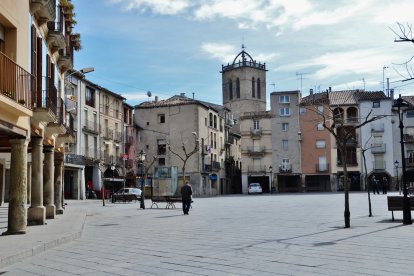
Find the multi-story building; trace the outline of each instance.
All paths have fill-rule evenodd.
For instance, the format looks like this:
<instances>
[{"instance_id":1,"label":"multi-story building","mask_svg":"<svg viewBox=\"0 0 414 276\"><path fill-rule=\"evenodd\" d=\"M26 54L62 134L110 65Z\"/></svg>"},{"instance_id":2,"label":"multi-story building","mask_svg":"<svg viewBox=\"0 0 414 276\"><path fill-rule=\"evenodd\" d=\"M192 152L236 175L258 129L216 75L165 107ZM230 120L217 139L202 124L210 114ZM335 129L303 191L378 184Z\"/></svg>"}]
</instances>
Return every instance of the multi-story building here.
<instances>
[{"instance_id":1,"label":"multi-story building","mask_svg":"<svg viewBox=\"0 0 414 276\"><path fill-rule=\"evenodd\" d=\"M76 131L76 144L71 145L65 159L65 179L68 181L65 184L65 194L67 198L84 199L86 189L94 190L100 197L103 185L111 192L122 187L125 179L124 177L127 164L123 159L125 151L123 136L124 128L124 111L123 102L125 98L86 79L84 73L77 71L70 73L67 79L66 94L67 100L71 110L70 114L73 119L73 124ZM106 192L105 197L110 195Z\"/></svg>"},{"instance_id":2,"label":"multi-story building","mask_svg":"<svg viewBox=\"0 0 414 276\"><path fill-rule=\"evenodd\" d=\"M300 131L299 135L300 145L301 166L303 191L336 191L336 187L331 187L331 153L333 140L331 133L324 128L323 123L323 118L326 118L325 123L329 124L331 121L331 113L329 103L328 93L324 92L314 94L312 90L310 95L301 99L299 114L300 114Z\"/></svg>"},{"instance_id":3,"label":"multi-story building","mask_svg":"<svg viewBox=\"0 0 414 276\"><path fill-rule=\"evenodd\" d=\"M248 184L254 182L260 183L264 192L270 192L271 188L270 178L270 167L272 163L271 122L272 114L266 110L266 65L256 61L243 49L235 58L231 64L226 65L222 65L222 88L223 104L234 114L235 124L232 128L232 132L240 135L241 139L241 158L242 192L247 193Z\"/></svg>"},{"instance_id":4,"label":"multi-story building","mask_svg":"<svg viewBox=\"0 0 414 276\"><path fill-rule=\"evenodd\" d=\"M8 234L25 232L26 222L31 225L45 224L46 219L53 219L56 214L63 214L63 196L62 198L64 144L74 140L69 128L65 103L62 95L65 72L72 68L74 44L72 38L73 6L69 1L60 1L58 6L55 0L38 1L34 0L19 2L6 0L0 3L0 83L2 119L10 133L2 138L6 154L2 156L3 174L7 175L4 190L10 187L9 224ZM29 209L21 208L27 203L31 204ZM15 154L20 154L17 160ZM15 165L20 167L17 171Z\"/></svg>"},{"instance_id":5,"label":"multi-story building","mask_svg":"<svg viewBox=\"0 0 414 276\"><path fill-rule=\"evenodd\" d=\"M358 94L359 102L360 118L361 122L377 117L385 116L361 127L360 131L361 151L361 168L362 176L366 175L368 180L373 176L382 182L386 177L388 185L392 183L393 176L395 175L394 162L393 140L398 137L393 136L393 125L392 121L396 119L390 116L393 103L393 98L386 97L382 90L380 92L362 92ZM365 177L362 177L362 190L366 189Z\"/></svg>"},{"instance_id":6,"label":"multi-story building","mask_svg":"<svg viewBox=\"0 0 414 276\"><path fill-rule=\"evenodd\" d=\"M125 162L125 171L126 183L128 187L137 186L136 180L137 172L137 161L138 153L136 150L136 146L137 128L134 123L134 107L126 103L123 103L123 119L124 117L123 126L123 141L124 149L123 162Z\"/></svg>"},{"instance_id":7,"label":"multi-story building","mask_svg":"<svg viewBox=\"0 0 414 276\"><path fill-rule=\"evenodd\" d=\"M275 187L277 191L284 192L294 192L301 191L302 187L301 183L301 147L300 143L301 137L301 133L299 119L299 111L300 91L281 91L279 92L274 92L270 94L271 112L273 116L271 123L272 134L271 138L272 160L271 164L275 174Z\"/></svg>"},{"instance_id":8,"label":"multi-story building","mask_svg":"<svg viewBox=\"0 0 414 276\"><path fill-rule=\"evenodd\" d=\"M195 195L215 195L227 190L224 174L225 156L225 121L226 117L220 115L222 110L218 110L217 106L189 98L183 94L159 101L156 96L153 102L145 102L135 107L135 123L138 127L138 141L137 152L144 151L147 157L145 167L148 174L148 179L152 178L154 171L154 167L170 167L174 166L178 168L178 189L183 184L183 165L185 170L185 179L191 182ZM199 148L193 155L186 156L196 148L197 143ZM185 167L183 159L186 161Z\"/></svg>"}]
</instances>

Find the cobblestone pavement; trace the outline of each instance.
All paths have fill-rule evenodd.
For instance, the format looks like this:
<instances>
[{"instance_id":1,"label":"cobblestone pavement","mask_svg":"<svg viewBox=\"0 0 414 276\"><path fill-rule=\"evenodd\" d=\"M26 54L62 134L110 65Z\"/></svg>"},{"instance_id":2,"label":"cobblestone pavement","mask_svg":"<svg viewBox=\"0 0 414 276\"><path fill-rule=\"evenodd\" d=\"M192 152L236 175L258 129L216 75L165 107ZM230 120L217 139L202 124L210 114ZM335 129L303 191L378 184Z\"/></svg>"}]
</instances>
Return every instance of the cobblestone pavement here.
<instances>
[{"instance_id":1,"label":"cobblestone pavement","mask_svg":"<svg viewBox=\"0 0 414 276\"><path fill-rule=\"evenodd\" d=\"M396 221L392 222L385 195L371 195L373 217L368 217L367 193L350 193L351 229L345 229L343 217L344 195L334 193L316 194L287 194L248 196L227 196L212 198L196 198L189 216L183 216L180 203L177 209L151 209L141 210L136 203L122 204L108 204L104 207L97 201L72 202L68 205L87 205L88 211L81 237L73 241L53 248L17 263L0 269L0 274L9 275L414 275L412 267L414 260L414 226L402 226L402 212L395 212Z\"/></svg>"}]
</instances>

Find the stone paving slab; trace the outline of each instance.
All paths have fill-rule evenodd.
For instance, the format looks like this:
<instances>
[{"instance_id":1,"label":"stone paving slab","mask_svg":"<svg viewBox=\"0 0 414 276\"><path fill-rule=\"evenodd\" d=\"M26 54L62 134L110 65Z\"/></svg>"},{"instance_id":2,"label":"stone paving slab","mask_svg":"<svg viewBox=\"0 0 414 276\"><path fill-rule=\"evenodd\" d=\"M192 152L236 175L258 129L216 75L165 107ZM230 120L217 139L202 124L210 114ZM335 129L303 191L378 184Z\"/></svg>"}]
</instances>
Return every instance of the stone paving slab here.
<instances>
[{"instance_id":1,"label":"stone paving slab","mask_svg":"<svg viewBox=\"0 0 414 276\"><path fill-rule=\"evenodd\" d=\"M104 207L97 201L71 202L66 209L87 210L83 231L79 238L44 251L19 263L1 268L0 272L9 275L233 275L414 275L411 266L414 260L413 225L402 226L402 212L395 212L396 222L391 222L391 213L387 211L386 195L371 195L373 217L368 217L367 193L350 193L351 229L344 229L343 213L344 197L341 193L283 194L248 196L227 196L212 198L196 198L189 216L183 216L180 209L139 209L138 204L110 204ZM66 224L67 228L79 218L67 216ZM50 225L38 227L52 232ZM0 237L0 253L5 251ZM24 243L16 239L16 243Z\"/></svg>"}]
</instances>

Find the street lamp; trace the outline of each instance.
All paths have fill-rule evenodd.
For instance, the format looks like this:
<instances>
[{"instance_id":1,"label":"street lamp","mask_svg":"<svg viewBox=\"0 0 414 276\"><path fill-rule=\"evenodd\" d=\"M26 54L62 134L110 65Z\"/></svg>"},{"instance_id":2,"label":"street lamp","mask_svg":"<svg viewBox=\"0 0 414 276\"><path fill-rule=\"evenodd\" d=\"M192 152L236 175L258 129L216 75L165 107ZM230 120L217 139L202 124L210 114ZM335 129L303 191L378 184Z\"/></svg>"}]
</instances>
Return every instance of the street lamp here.
<instances>
[{"instance_id":1,"label":"street lamp","mask_svg":"<svg viewBox=\"0 0 414 276\"><path fill-rule=\"evenodd\" d=\"M399 123L400 133L401 155L402 165L402 174L403 196L403 224L407 225L408 224L412 224L410 205L406 180L406 165L404 145L403 131L404 127L403 122L403 109L409 106L407 102L405 102L401 97L401 93L393 106L394 108L395 106L398 110Z\"/></svg>"},{"instance_id":2,"label":"street lamp","mask_svg":"<svg viewBox=\"0 0 414 276\"><path fill-rule=\"evenodd\" d=\"M270 164L269 169L270 173L270 177L269 190L270 188L269 192L272 193L272 182L273 172L273 168Z\"/></svg>"},{"instance_id":3,"label":"street lamp","mask_svg":"<svg viewBox=\"0 0 414 276\"><path fill-rule=\"evenodd\" d=\"M399 191L400 196L401 194L401 188L399 182L398 174L399 162L397 159L394 163L396 171L396 176L397 180L396 178L397 183L397 187Z\"/></svg>"},{"instance_id":4,"label":"street lamp","mask_svg":"<svg viewBox=\"0 0 414 276\"><path fill-rule=\"evenodd\" d=\"M141 165L141 169L140 171L142 176L141 183L141 191L142 191L141 195L140 208L145 209L145 184L146 178L145 167L145 163L144 163L146 156L146 154L143 149L139 152L138 157L139 162Z\"/></svg>"},{"instance_id":5,"label":"street lamp","mask_svg":"<svg viewBox=\"0 0 414 276\"><path fill-rule=\"evenodd\" d=\"M387 67L389 66L383 66L383 91L385 94L385 69L389 68Z\"/></svg>"},{"instance_id":6,"label":"street lamp","mask_svg":"<svg viewBox=\"0 0 414 276\"><path fill-rule=\"evenodd\" d=\"M112 197L112 203L114 203L114 175L115 167L114 163L111 163L111 168L110 166L112 173L112 194L111 199Z\"/></svg>"}]
</instances>

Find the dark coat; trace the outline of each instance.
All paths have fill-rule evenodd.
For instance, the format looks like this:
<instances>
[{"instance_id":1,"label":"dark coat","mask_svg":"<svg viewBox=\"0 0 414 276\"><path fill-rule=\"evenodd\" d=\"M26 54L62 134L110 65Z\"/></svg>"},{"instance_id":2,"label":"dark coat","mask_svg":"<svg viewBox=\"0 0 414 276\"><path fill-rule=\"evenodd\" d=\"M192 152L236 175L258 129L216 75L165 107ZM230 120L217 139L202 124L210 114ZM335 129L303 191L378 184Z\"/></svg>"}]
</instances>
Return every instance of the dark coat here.
<instances>
[{"instance_id":1,"label":"dark coat","mask_svg":"<svg viewBox=\"0 0 414 276\"><path fill-rule=\"evenodd\" d=\"M185 201L191 201L192 192L192 188L189 184L185 184L187 185L184 185L181 189L182 200Z\"/></svg>"}]
</instances>

